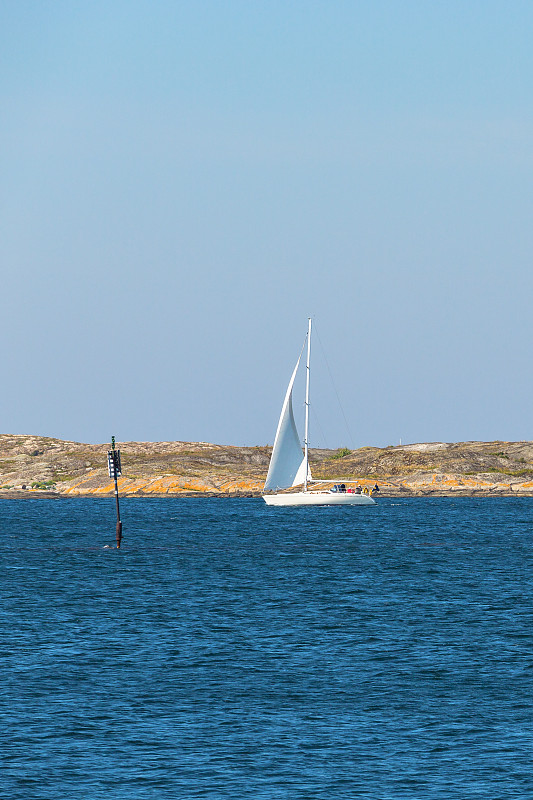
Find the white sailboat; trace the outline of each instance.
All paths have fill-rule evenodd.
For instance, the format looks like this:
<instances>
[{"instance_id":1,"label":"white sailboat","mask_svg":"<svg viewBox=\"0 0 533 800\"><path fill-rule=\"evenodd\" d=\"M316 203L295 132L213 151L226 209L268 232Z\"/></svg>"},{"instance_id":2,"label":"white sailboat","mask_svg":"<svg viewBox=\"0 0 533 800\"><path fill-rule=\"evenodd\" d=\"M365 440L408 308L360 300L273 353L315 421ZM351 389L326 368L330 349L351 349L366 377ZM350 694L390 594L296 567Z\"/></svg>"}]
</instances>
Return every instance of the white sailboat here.
<instances>
[{"instance_id":1,"label":"white sailboat","mask_svg":"<svg viewBox=\"0 0 533 800\"><path fill-rule=\"evenodd\" d=\"M345 484L341 483L342 489L313 489L309 487L313 481L309 466L309 449L308 445L311 336L311 318L308 322L307 345L304 453L300 441L294 418L292 406L292 391L302 354L301 352L291 377L285 397L279 421L264 489L263 498L268 505L277 506L346 505L372 505L376 503L370 495L358 493L354 490L345 490ZM302 490L294 492L285 492L281 491L301 485Z\"/></svg>"}]
</instances>

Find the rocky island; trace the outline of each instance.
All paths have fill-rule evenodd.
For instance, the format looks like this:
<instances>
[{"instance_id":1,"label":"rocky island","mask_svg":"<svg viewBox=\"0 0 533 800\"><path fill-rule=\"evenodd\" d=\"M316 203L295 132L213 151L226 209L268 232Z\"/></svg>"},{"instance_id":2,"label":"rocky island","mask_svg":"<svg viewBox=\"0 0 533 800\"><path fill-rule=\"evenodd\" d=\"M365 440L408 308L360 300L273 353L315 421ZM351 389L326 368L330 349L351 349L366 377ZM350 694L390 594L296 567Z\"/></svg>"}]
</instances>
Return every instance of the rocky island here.
<instances>
[{"instance_id":1,"label":"rocky island","mask_svg":"<svg viewBox=\"0 0 533 800\"><path fill-rule=\"evenodd\" d=\"M331 450L310 449L310 464L314 479L333 480L338 479L357 480L362 487L379 485L382 496L438 496L533 495L533 442L495 442L423 443L397 446ZM244 447L178 441L174 442L121 442L122 476L119 480L120 495L253 496L260 495L268 467L271 450L269 446ZM86 444L47 437L3 434L0 438L0 498L42 497L105 496L113 494L113 482L108 478L106 456L109 444Z\"/></svg>"}]
</instances>

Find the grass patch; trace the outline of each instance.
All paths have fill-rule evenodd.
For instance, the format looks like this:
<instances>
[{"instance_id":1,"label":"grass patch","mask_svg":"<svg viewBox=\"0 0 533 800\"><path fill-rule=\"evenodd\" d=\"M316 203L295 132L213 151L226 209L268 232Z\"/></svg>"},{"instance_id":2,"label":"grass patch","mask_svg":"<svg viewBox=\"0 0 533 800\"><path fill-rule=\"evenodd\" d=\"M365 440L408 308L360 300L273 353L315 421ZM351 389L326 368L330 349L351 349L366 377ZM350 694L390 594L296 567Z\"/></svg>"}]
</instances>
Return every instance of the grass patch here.
<instances>
[{"instance_id":1,"label":"grass patch","mask_svg":"<svg viewBox=\"0 0 533 800\"><path fill-rule=\"evenodd\" d=\"M533 470L531 469L522 469L520 470L514 471L510 471L506 470L504 474L511 476L518 477L520 477L533 474Z\"/></svg>"},{"instance_id":2,"label":"grass patch","mask_svg":"<svg viewBox=\"0 0 533 800\"><path fill-rule=\"evenodd\" d=\"M477 475L489 473L495 473L512 477L518 477L529 476L533 475L533 469L523 469L515 471L509 470L500 469L493 467L485 469L481 469L474 471L469 471L462 473L465 475Z\"/></svg>"},{"instance_id":3,"label":"grass patch","mask_svg":"<svg viewBox=\"0 0 533 800\"><path fill-rule=\"evenodd\" d=\"M47 490L55 487L55 481L51 480L49 481L38 481L32 482L31 487L33 489L43 490Z\"/></svg>"},{"instance_id":4,"label":"grass patch","mask_svg":"<svg viewBox=\"0 0 533 800\"><path fill-rule=\"evenodd\" d=\"M55 473L53 483L60 482L64 482L73 480L81 476L77 475L61 474Z\"/></svg>"},{"instance_id":5,"label":"grass patch","mask_svg":"<svg viewBox=\"0 0 533 800\"><path fill-rule=\"evenodd\" d=\"M505 471L499 469L494 467L488 468L480 468L476 470L466 471L461 474L468 475L478 475L482 474L491 473L505 474Z\"/></svg>"}]
</instances>

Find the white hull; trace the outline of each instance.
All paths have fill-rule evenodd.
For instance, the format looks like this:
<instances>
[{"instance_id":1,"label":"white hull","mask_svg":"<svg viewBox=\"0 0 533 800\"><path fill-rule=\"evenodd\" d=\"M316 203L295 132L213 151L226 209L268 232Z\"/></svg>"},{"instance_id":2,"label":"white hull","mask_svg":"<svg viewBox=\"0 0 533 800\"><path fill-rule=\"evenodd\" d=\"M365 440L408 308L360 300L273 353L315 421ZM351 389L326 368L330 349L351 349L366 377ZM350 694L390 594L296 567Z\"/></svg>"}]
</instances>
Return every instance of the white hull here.
<instances>
[{"instance_id":1,"label":"white hull","mask_svg":"<svg viewBox=\"0 0 533 800\"><path fill-rule=\"evenodd\" d=\"M368 495L364 494L348 493L312 492L301 492L281 494L263 495L263 499L267 505L278 506L308 506L325 505L329 506L338 505L374 505L375 501Z\"/></svg>"}]
</instances>

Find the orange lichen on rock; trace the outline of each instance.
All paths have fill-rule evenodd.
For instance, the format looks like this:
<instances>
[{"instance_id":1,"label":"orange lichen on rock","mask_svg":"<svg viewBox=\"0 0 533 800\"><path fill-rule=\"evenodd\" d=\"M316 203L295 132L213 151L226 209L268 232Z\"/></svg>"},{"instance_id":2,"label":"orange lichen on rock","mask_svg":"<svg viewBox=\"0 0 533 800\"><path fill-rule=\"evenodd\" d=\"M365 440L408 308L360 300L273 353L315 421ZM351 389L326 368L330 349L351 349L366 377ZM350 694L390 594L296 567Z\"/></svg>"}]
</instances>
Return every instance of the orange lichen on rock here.
<instances>
[{"instance_id":1,"label":"orange lichen on rock","mask_svg":"<svg viewBox=\"0 0 533 800\"><path fill-rule=\"evenodd\" d=\"M461 491L466 492L479 491L490 492L503 484L495 484L484 479L461 475L442 473L433 473L429 474L419 473L407 477L400 481L400 485L406 490L412 493L431 493L438 494Z\"/></svg>"},{"instance_id":2,"label":"orange lichen on rock","mask_svg":"<svg viewBox=\"0 0 533 800\"><path fill-rule=\"evenodd\" d=\"M252 480L236 479L223 481L219 483L216 479L210 480L188 477L164 476L155 478L140 478L130 479L124 476L118 480L119 493L126 496L135 494L152 495L174 495L196 493L200 494L257 493L262 490L262 482ZM87 495L110 495L114 493L114 483L107 480L95 483L94 475L72 483L62 488L62 494L74 496Z\"/></svg>"}]
</instances>

